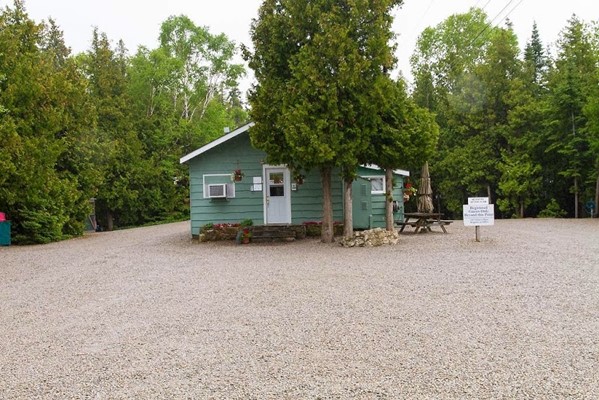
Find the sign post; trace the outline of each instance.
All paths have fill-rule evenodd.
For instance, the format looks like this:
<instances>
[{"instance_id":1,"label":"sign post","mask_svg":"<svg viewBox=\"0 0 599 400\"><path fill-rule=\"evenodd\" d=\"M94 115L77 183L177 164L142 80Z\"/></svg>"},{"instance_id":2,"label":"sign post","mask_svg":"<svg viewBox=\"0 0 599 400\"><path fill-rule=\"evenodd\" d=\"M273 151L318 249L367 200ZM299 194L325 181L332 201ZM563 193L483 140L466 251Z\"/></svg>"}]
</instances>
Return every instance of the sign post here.
<instances>
[{"instance_id":1,"label":"sign post","mask_svg":"<svg viewBox=\"0 0 599 400\"><path fill-rule=\"evenodd\" d=\"M590 214L591 218L594 218L596 206L595 202L591 200L589 200L585 205L586 211Z\"/></svg>"},{"instance_id":2,"label":"sign post","mask_svg":"<svg viewBox=\"0 0 599 400\"><path fill-rule=\"evenodd\" d=\"M463 205L463 216L464 226L475 226L475 238L477 242L480 242L480 226L490 226L494 225L494 205L489 203L489 199L486 197L469 197L467 205Z\"/></svg>"}]
</instances>

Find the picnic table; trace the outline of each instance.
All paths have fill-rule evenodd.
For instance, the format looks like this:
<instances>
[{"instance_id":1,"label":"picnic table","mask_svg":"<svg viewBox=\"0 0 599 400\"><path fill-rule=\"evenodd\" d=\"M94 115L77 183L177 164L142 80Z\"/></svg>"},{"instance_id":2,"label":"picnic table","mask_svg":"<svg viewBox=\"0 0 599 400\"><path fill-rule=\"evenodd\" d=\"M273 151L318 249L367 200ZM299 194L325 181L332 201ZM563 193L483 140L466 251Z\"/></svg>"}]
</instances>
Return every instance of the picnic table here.
<instances>
[{"instance_id":1,"label":"picnic table","mask_svg":"<svg viewBox=\"0 0 599 400\"><path fill-rule=\"evenodd\" d=\"M445 234L447 231L445 226L451 224L453 220L445 220L441 219L442 215L441 213L430 213L416 212L414 213L404 213L405 220L402 222L396 222L397 225L401 227L399 232L403 232L406 226L409 226L415 228L414 233L423 232L432 232L431 226L439 226Z\"/></svg>"}]
</instances>

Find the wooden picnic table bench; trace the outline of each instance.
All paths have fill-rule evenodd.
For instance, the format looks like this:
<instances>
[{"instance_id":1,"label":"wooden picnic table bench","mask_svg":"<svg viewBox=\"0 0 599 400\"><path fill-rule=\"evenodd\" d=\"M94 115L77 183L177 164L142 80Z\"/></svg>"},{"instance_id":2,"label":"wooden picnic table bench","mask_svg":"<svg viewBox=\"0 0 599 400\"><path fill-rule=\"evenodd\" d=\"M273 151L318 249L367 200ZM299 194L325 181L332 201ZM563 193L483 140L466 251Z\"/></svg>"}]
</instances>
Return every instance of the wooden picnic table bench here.
<instances>
[{"instance_id":1,"label":"wooden picnic table bench","mask_svg":"<svg viewBox=\"0 0 599 400\"><path fill-rule=\"evenodd\" d=\"M395 224L401 227L400 231L404 231L403 230L405 227L406 226L416 227L417 225L417 223L415 222L403 222L397 221Z\"/></svg>"},{"instance_id":2,"label":"wooden picnic table bench","mask_svg":"<svg viewBox=\"0 0 599 400\"><path fill-rule=\"evenodd\" d=\"M420 231L425 231L432 232L431 226L439 226L445 234L447 231L445 227L453 222L452 220L441 220L442 213L404 213L405 220L396 222L396 225L400 226L399 233L403 232L406 226L409 226L415 228L414 234Z\"/></svg>"},{"instance_id":3,"label":"wooden picnic table bench","mask_svg":"<svg viewBox=\"0 0 599 400\"><path fill-rule=\"evenodd\" d=\"M430 232L430 226L440 226L444 233L447 233L445 226L450 224L454 221L452 220L440 220L429 219L431 220L427 220L427 222L426 226Z\"/></svg>"}]
</instances>

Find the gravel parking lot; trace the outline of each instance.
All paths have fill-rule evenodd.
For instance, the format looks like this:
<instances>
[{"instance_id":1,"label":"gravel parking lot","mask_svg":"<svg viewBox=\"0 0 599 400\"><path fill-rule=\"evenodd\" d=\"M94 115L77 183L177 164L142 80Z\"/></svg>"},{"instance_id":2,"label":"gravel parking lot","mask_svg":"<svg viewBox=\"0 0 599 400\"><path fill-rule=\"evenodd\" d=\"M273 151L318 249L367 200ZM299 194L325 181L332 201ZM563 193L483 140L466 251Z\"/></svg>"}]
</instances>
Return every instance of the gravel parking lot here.
<instances>
[{"instance_id":1,"label":"gravel parking lot","mask_svg":"<svg viewBox=\"0 0 599 400\"><path fill-rule=\"evenodd\" d=\"M343 248L309 239L285 244L198 243L190 241L188 222L96 234L49 245L0 248L0 399L117 399L144 398L194 399L599 399L599 220L528 220L497 221L495 226L482 228L482 243L474 242L474 228L464 228L460 220L448 227L449 233L402 234L400 244L375 248Z\"/></svg>"}]
</instances>

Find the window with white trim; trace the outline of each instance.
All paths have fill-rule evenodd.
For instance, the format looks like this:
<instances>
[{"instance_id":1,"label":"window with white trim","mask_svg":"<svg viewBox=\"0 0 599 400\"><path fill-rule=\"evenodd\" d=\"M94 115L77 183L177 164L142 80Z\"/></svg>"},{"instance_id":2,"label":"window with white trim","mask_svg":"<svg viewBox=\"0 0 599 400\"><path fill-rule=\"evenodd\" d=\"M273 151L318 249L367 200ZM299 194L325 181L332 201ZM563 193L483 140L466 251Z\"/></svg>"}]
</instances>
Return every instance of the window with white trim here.
<instances>
[{"instance_id":1,"label":"window with white trim","mask_svg":"<svg viewBox=\"0 0 599 400\"><path fill-rule=\"evenodd\" d=\"M385 176L365 176L362 178L368 179L371 183L371 194L385 194Z\"/></svg>"},{"instance_id":2,"label":"window with white trim","mask_svg":"<svg viewBox=\"0 0 599 400\"><path fill-rule=\"evenodd\" d=\"M203 199L217 198L235 198L235 183L231 181L231 173L227 174L203 174Z\"/></svg>"}]
</instances>

